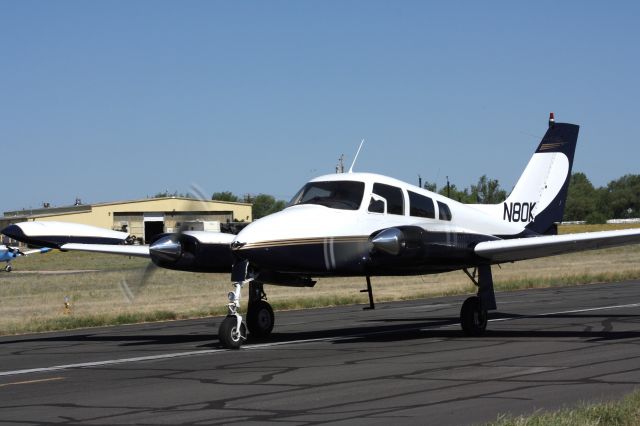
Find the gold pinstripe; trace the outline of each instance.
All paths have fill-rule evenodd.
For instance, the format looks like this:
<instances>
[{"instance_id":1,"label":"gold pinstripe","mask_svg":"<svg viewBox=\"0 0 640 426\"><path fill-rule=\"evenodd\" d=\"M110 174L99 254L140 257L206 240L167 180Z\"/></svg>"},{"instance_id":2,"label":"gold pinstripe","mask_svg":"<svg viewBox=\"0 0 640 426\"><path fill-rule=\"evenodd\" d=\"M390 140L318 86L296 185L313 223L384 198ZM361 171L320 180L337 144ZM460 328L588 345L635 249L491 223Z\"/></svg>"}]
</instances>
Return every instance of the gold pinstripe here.
<instances>
[{"instance_id":1,"label":"gold pinstripe","mask_svg":"<svg viewBox=\"0 0 640 426\"><path fill-rule=\"evenodd\" d=\"M248 243L240 248L238 250L260 248L279 247L305 245L316 244L324 244L327 240L326 236L321 238L307 238L297 239L277 240L252 243ZM350 243L359 243L368 242L368 236L347 236L343 237L333 237L333 244Z\"/></svg>"},{"instance_id":2,"label":"gold pinstripe","mask_svg":"<svg viewBox=\"0 0 640 426\"><path fill-rule=\"evenodd\" d=\"M555 143L549 143L543 144L540 146L540 150L547 150L557 148L566 143L564 142L559 142Z\"/></svg>"}]
</instances>

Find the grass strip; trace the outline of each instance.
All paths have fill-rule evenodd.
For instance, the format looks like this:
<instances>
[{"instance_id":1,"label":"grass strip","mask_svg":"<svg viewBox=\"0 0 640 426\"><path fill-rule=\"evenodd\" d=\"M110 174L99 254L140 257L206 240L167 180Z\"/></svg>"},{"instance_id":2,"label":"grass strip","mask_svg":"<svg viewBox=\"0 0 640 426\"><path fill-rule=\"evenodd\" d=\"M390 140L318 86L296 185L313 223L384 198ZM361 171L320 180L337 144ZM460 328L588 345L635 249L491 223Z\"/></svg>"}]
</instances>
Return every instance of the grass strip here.
<instances>
[{"instance_id":1,"label":"grass strip","mask_svg":"<svg viewBox=\"0 0 640 426\"><path fill-rule=\"evenodd\" d=\"M116 314L84 315L77 315L71 314L61 317L53 318L33 319L23 323L14 322L6 326L6 330L2 330L3 334L18 334L28 332L42 332L68 330L95 327L143 323L207 317L217 315L221 315L226 312L226 308L222 307L221 308L201 311L177 312L166 310L160 310L148 312L131 312Z\"/></svg>"},{"instance_id":2,"label":"grass strip","mask_svg":"<svg viewBox=\"0 0 640 426\"><path fill-rule=\"evenodd\" d=\"M640 424L640 391L635 391L621 400L592 404L581 403L576 408L567 408L550 412L542 412L527 416L499 416L498 421L488 424L492 426L546 426L550 425L559 426L635 426Z\"/></svg>"},{"instance_id":3,"label":"grass strip","mask_svg":"<svg viewBox=\"0 0 640 426\"><path fill-rule=\"evenodd\" d=\"M53 331L162 321L199 318L222 315L226 314L226 306L215 306L204 309L179 311L173 310L158 310L134 312L92 314L72 314L51 318L31 318L26 321L5 323L0 330L0 335ZM617 273L604 273L569 275L559 277L529 278L495 282L496 291L513 291L525 289L568 286L604 282L615 282L636 279L640 279L640 270ZM358 304L362 302L362 296L355 292L351 294L292 297L273 301L272 305L275 310L294 310ZM444 288L440 291L408 294L400 294L393 296L376 297L376 302L419 299L475 293L476 288L470 284L459 288Z\"/></svg>"}]
</instances>

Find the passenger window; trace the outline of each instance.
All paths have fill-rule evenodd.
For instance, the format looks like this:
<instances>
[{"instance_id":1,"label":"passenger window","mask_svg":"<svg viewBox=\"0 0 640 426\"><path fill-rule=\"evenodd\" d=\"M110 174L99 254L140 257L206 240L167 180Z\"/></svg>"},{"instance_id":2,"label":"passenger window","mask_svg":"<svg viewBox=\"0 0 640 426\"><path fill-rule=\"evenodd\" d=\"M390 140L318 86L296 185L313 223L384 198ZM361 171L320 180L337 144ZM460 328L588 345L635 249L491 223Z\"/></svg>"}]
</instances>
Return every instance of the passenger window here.
<instances>
[{"instance_id":1,"label":"passenger window","mask_svg":"<svg viewBox=\"0 0 640 426\"><path fill-rule=\"evenodd\" d=\"M448 206L448 205L445 204L439 201L436 203L438 204L439 214L439 219L442 220L450 221L452 217L451 212Z\"/></svg>"},{"instance_id":2,"label":"passenger window","mask_svg":"<svg viewBox=\"0 0 640 426\"><path fill-rule=\"evenodd\" d=\"M424 196L410 191L408 191L409 196L410 208L410 215L418 217L430 218L435 219L435 210L433 200L429 197Z\"/></svg>"},{"instance_id":3,"label":"passenger window","mask_svg":"<svg viewBox=\"0 0 640 426\"><path fill-rule=\"evenodd\" d=\"M403 215L404 213L404 199L401 188L399 188L384 184L375 183L373 187L373 193L382 197L386 200L388 214Z\"/></svg>"}]
</instances>

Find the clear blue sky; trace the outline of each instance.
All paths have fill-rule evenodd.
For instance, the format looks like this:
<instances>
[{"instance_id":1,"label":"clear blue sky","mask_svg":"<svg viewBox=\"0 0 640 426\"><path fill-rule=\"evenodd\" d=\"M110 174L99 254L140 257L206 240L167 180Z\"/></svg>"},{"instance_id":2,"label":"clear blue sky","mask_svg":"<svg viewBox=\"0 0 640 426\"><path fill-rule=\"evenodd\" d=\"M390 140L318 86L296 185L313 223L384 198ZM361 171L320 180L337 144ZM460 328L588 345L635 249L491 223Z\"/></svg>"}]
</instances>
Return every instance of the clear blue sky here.
<instances>
[{"instance_id":1,"label":"clear blue sky","mask_svg":"<svg viewBox=\"0 0 640 426\"><path fill-rule=\"evenodd\" d=\"M582 125L574 167L599 186L626 173L639 173L640 95L640 3L588 1L564 2L291 1L287 2L141 1L0 1L0 132L5 186L0 203L0 211L40 206L43 201L66 206L80 196L86 203L146 197L162 190L187 192L193 182L208 194L226 189L236 193L268 193L287 200L309 177L332 172L342 152L350 163L361 137L367 140L355 170L382 173L413 183L418 177L444 185L446 175L461 188L486 173L510 191L546 128L547 113L554 111L558 120Z\"/></svg>"}]
</instances>

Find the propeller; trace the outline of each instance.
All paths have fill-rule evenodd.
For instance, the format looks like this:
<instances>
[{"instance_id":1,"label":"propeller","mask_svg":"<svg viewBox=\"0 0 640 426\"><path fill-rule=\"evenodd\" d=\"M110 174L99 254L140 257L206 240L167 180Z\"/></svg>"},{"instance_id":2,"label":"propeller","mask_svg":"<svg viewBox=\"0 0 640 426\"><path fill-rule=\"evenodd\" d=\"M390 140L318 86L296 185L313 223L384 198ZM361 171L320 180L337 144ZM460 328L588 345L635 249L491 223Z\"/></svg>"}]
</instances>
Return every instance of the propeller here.
<instances>
[{"instance_id":1,"label":"propeller","mask_svg":"<svg viewBox=\"0 0 640 426\"><path fill-rule=\"evenodd\" d=\"M8 251L9 251L15 256L24 256L25 254L19 249L20 248L7 246Z\"/></svg>"},{"instance_id":2,"label":"propeller","mask_svg":"<svg viewBox=\"0 0 640 426\"><path fill-rule=\"evenodd\" d=\"M120 287L123 294L129 303L133 303L135 299L151 281L152 278L159 268L158 263L173 263L178 261L184 256L184 245L185 239L184 232L188 229L182 224L175 233L170 233L162 235L150 243L149 250L152 261L149 262L135 284L130 284L125 277L120 283ZM203 190L193 182L190 186L190 192L196 200L203 202L208 199L204 194ZM205 211L206 207L201 210Z\"/></svg>"},{"instance_id":3,"label":"propeller","mask_svg":"<svg viewBox=\"0 0 640 426\"><path fill-rule=\"evenodd\" d=\"M133 280L131 285L125 276L119 284L121 290L128 303L133 303L136 298L141 292L146 285L150 282L153 274L160 268L152 262L149 262L137 279Z\"/></svg>"}]
</instances>

